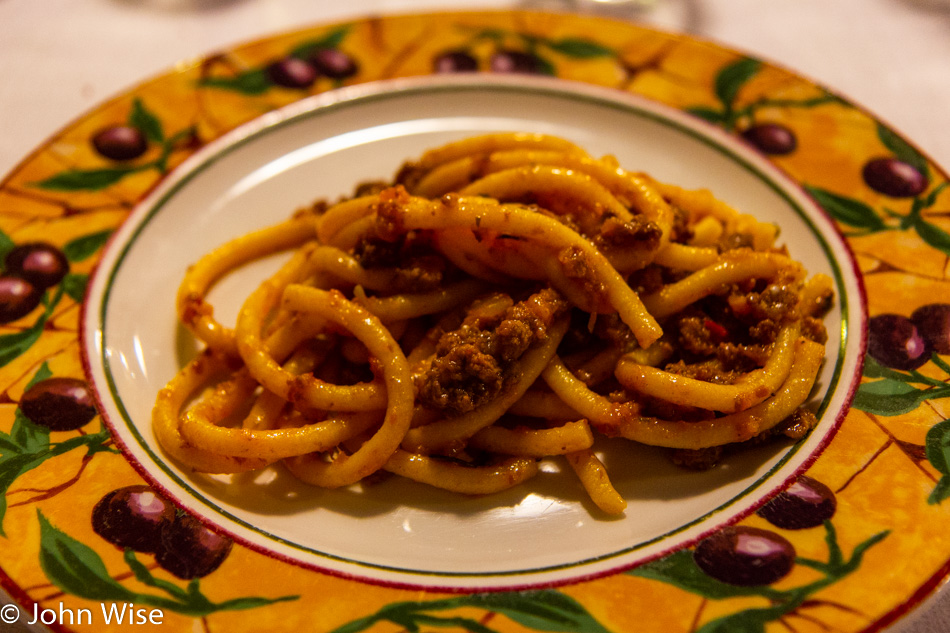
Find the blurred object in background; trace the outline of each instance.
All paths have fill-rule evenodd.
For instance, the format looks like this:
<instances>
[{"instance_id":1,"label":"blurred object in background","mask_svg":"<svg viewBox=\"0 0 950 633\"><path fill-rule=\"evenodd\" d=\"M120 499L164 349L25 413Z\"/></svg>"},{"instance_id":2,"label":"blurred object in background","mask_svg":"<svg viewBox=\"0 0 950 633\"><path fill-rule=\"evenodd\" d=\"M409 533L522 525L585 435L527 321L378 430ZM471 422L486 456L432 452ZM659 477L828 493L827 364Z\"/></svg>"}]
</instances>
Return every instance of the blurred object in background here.
<instances>
[{"instance_id":1,"label":"blurred object in background","mask_svg":"<svg viewBox=\"0 0 950 633\"><path fill-rule=\"evenodd\" d=\"M701 34L704 26L703 12L700 0L521 0L520 5L524 9L555 11L568 11L593 14L615 19L622 19L643 22L655 27L692 34ZM935 2L940 0L918 0Z\"/></svg>"},{"instance_id":2,"label":"blurred object in background","mask_svg":"<svg viewBox=\"0 0 950 633\"><path fill-rule=\"evenodd\" d=\"M950 12L950 0L907 0L908 4L915 6L915 7L927 10L932 10L936 12Z\"/></svg>"}]
</instances>

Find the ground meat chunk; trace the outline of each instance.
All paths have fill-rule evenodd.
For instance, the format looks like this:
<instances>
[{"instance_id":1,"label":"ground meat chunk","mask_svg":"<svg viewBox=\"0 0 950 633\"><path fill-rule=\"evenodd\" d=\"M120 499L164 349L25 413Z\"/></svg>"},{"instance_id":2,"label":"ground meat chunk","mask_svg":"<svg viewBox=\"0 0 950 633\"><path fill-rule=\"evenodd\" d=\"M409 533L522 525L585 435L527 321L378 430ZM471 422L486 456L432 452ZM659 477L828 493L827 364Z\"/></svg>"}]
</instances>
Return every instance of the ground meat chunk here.
<instances>
[{"instance_id":1,"label":"ground meat chunk","mask_svg":"<svg viewBox=\"0 0 950 633\"><path fill-rule=\"evenodd\" d=\"M445 278L449 267L448 262L425 241L410 233L403 236L395 241L387 241L374 236L364 236L354 247L352 253L354 258L366 269L393 268L396 273L391 290L395 292L424 292L438 288Z\"/></svg>"},{"instance_id":2,"label":"ground meat chunk","mask_svg":"<svg viewBox=\"0 0 950 633\"><path fill-rule=\"evenodd\" d=\"M666 365L666 370L673 373L716 384L734 384L737 379L743 375L742 373L725 369L718 360L713 359L702 363L687 364L682 361Z\"/></svg>"},{"instance_id":3,"label":"ground meat chunk","mask_svg":"<svg viewBox=\"0 0 950 633\"><path fill-rule=\"evenodd\" d=\"M723 446L715 446L701 449L673 449L671 452L671 461L676 465L687 470L700 471L706 471L711 469L717 465L721 460L725 452Z\"/></svg>"},{"instance_id":4,"label":"ground meat chunk","mask_svg":"<svg viewBox=\"0 0 950 633\"><path fill-rule=\"evenodd\" d=\"M404 264L397 269L397 273L392 290L397 292L420 293L436 289L440 286L445 276L447 264L441 256L432 254L412 257L407 258Z\"/></svg>"},{"instance_id":5,"label":"ground meat chunk","mask_svg":"<svg viewBox=\"0 0 950 633\"><path fill-rule=\"evenodd\" d=\"M827 290L814 299L812 304L808 306L803 306L804 313L814 316L819 317L823 316L829 312L834 303L834 294L831 290Z\"/></svg>"},{"instance_id":6,"label":"ground meat chunk","mask_svg":"<svg viewBox=\"0 0 950 633\"><path fill-rule=\"evenodd\" d=\"M384 181L376 180L378 181L368 181L360 183L355 187L353 198L378 194L382 191L391 186L391 183Z\"/></svg>"},{"instance_id":7,"label":"ground meat chunk","mask_svg":"<svg viewBox=\"0 0 950 633\"><path fill-rule=\"evenodd\" d=\"M738 232L724 233L721 237L717 245L720 251L723 252L744 248L751 248L754 244L754 237L750 234Z\"/></svg>"},{"instance_id":8,"label":"ground meat chunk","mask_svg":"<svg viewBox=\"0 0 950 633\"><path fill-rule=\"evenodd\" d=\"M589 255L577 246L567 246L557 253L557 257L566 278L576 283L588 305L582 307L589 311L605 311L610 304L607 298L607 290L597 276Z\"/></svg>"},{"instance_id":9,"label":"ground meat chunk","mask_svg":"<svg viewBox=\"0 0 950 633\"><path fill-rule=\"evenodd\" d=\"M789 438L796 441L802 439L817 423L817 419L814 413L807 409L800 407L789 417L770 429L748 440L731 444L700 449L671 449L670 453L671 461L678 466L688 470L708 470L716 466L725 457L745 448L761 445L783 438Z\"/></svg>"},{"instance_id":10,"label":"ground meat chunk","mask_svg":"<svg viewBox=\"0 0 950 633\"><path fill-rule=\"evenodd\" d=\"M744 373L762 366L767 360L771 352L773 337L766 342L760 342L753 339L746 342L736 342L720 340L709 324L707 317L692 315L681 317L676 323L677 339L681 349L690 359L689 365L705 362L714 358L723 373L735 372ZM760 329L759 333L765 336L765 332L772 333L775 324L756 324ZM671 366L666 369L680 373L688 373L687 365Z\"/></svg>"},{"instance_id":11,"label":"ground meat chunk","mask_svg":"<svg viewBox=\"0 0 950 633\"><path fill-rule=\"evenodd\" d=\"M779 322L787 322L797 315L798 293L794 290L783 285L770 285L762 293L749 293L749 305L756 320L769 319Z\"/></svg>"},{"instance_id":12,"label":"ground meat chunk","mask_svg":"<svg viewBox=\"0 0 950 633\"><path fill-rule=\"evenodd\" d=\"M442 334L428 368L416 377L419 400L426 405L442 411L447 415L458 415L472 410L495 397L503 389L511 364L518 359L535 343L546 339L549 326L568 309L568 303L554 290L544 289L511 306L494 318L488 319L483 315L470 316L456 329Z\"/></svg>"},{"instance_id":13,"label":"ground meat chunk","mask_svg":"<svg viewBox=\"0 0 950 633\"><path fill-rule=\"evenodd\" d=\"M775 427L774 431L792 439L797 440L802 439L817 423L817 419L814 413L800 406L791 416Z\"/></svg>"},{"instance_id":14,"label":"ground meat chunk","mask_svg":"<svg viewBox=\"0 0 950 633\"><path fill-rule=\"evenodd\" d=\"M617 218L613 217L606 219L601 226L600 234L594 240L595 244L603 251L632 248L637 249L653 250L657 248L663 232L656 223L642 216L634 216L631 220L624 222Z\"/></svg>"},{"instance_id":15,"label":"ground meat chunk","mask_svg":"<svg viewBox=\"0 0 950 633\"><path fill-rule=\"evenodd\" d=\"M717 343L714 339L712 333L705 323L706 318L699 316L687 316L678 321L677 326L679 333L679 342L682 348L691 354L699 356L706 356L714 354L717 348Z\"/></svg>"},{"instance_id":16,"label":"ground meat chunk","mask_svg":"<svg viewBox=\"0 0 950 633\"><path fill-rule=\"evenodd\" d=\"M549 208L539 205L534 198L523 198L521 201L525 209L556 220L573 231L578 233L585 234L585 230L580 223L578 215L570 211L565 211L561 213L552 212Z\"/></svg>"},{"instance_id":17,"label":"ground meat chunk","mask_svg":"<svg viewBox=\"0 0 950 633\"><path fill-rule=\"evenodd\" d=\"M749 334L755 341L767 344L773 342L776 338L781 328L778 323L771 319L763 319L749 328Z\"/></svg>"},{"instance_id":18,"label":"ground meat chunk","mask_svg":"<svg viewBox=\"0 0 950 633\"><path fill-rule=\"evenodd\" d=\"M363 237L354 247L352 253L353 257L365 268L395 267L399 264L401 251L404 246L404 240L395 241L386 241L374 236L368 236Z\"/></svg>"},{"instance_id":19,"label":"ground meat chunk","mask_svg":"<svg viewBox=\"0 0 950 633\"><path fill-rule=\"evenodd\" d=\"M498 358L503 362L509 362L520 357L535 340L535 333L529 324L524 321L513 319L506 319L495 329L496 343L495 347Z\"/></svg>"},{"instance_id":20,"label":"ground meat chunk","mask_svg":"<svg viewBox=\"0 0 950 633\"><path fill-rule=\"evenodd\" d=\"M483 344L471 327L462 326L459 330L446 334L440 341L436 357L420 386L419 397L427 405L447 412L462 413L473 410L477 405L498 393L503 385L502 369L497 359L482 350Z\"/></svg>"},{"instance_id":21,"label":"ground meat chunk","mask_svg":"<svg viewBox=\"0 0 950 633\"><path fill-rule=\"evenodd\" d=\"M665 283L663 267L653 264L649 264L643 268L631 273L627 281L629 286L640 295L649 295L661 289Z\"/></svg>"},{"instance_id":22,"label":"ground meat chunk","mask_svg":"<svg viewBox=\"0 0 950 633\"><path fill-rule=\"evenodd\" d=\"M670 240L674 242L687 243L693 236L693 231L689 224L690 220L690 216L689 212L670 202L670 207L672 211L673 218L670 235Z\"/></svg>"},{"instance_id":23,"label":"ground meat chunk","mask_svg":"<svg viewBox=\"0 0 950 633\"><path fill-rule=\"evenodd\" d=\"M739 344L723 343L716 349L716 357L725 369L746 373L765 365L770 355L772 347L768 345Z\"/></svg>"},{"instance_id":24,"label":"ground meat chunk","mask_svg":"<svg viewBox=\"0 0 950 633\"><path fill-rule=\"evenodd\" d=\"M819 319L812 317L807 317L802 320L802 335L817 343L824 344L827 342L828 334L823 322Z\"/></svg>"},{"instance_id":25,"label":"ground meat chunk","mask_svg":"<svg viewBox=\"0 0 950 633\"><path fill-rule=\"evenodd\" d=\"M427 171L426 169L416 162L408 161L401 165L395 177L394 181L397 185L401 185L411 191L415 188Z\"/></svg>"},{"instance_id":26,"label":"ground meat chunk","mask_svg":"<svg viewBox=\"0 0 950 633\"><path fill-rule=\"evenodd\" d=\"M593 332L597 338L607 342L613 347L622 350L627 350L631 349L637 345L635 337L627 324L623 322L619 316L615 313L601 315L597 315Z\"/></svg>"},{"instance_id":27,"label":"ground meat chunk","mask_svg":"<svg viewBox=\"0 0 950 633\"><path fill-rule=\"evenodd\" d=\"M799 305L800 297L800 281L791 276L780 276L764 285L753 289L742 289L738 286L733 286L727 301L736 317L751 326L765 320L772 320L778 327L800 318L802 306Z\"/></svg>"}]
</instances>

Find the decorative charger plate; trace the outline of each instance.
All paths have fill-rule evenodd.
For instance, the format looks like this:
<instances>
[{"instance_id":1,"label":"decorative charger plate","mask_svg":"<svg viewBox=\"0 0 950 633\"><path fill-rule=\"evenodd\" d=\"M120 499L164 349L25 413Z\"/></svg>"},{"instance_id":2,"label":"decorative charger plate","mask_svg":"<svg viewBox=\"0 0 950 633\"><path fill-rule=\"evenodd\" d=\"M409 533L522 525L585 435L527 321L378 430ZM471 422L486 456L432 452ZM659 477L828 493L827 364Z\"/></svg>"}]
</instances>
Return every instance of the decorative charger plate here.
<instances>
[{"instance_id":1,"label":"decorative charger plate","mask_svg":"<svg viewBox=\"0 0 950 633\"><path fill-rule=\"evenodd\" d=\"M427 628L466 631L871 631L883 629L918 605L948 574L950 538L942 528L950 507L950 363L950 282L950 199L946 175L891 129L841 97L787 71L714 45L625 23L563 14L482 12L373 18L279 35L205 58L146 82L82 117L22 162L0 185L0 245L5 255L0 287L0 378L5 396L0 424L0 565L4 589L32 616L56 630L119 630L121 609L166 631L413 631ZM345 195L357 182L390 177L403 161L447 140L499 129L553 133L682 187L707 188L737 208L778 224L792 256L833 279L837 302L828 320L828 353L812 399L820 423L804 441L743 452L709 473L683 472L646 447L605 447L615 483L630 505L622 519L600 517L553 465L528 485L488 499L462 498L393 479L361 490L316 491L288 481L276 471L225 486L228 478L196 477L166 459L150 433L150 411L156 394L194 349L176 326L172 299L183 272L198 256L226 239L275 222L317 198ZM104 525L96 508L134 508L140 517L161 506L153 494L173 500L182 514L160 544L125 525ZM727 555L713 571L694 555L728 534L760 567L753 580L732 578ZM244 294L256 281L238 277L221 290L221 308Z\"/></svg>"}]
</instances>

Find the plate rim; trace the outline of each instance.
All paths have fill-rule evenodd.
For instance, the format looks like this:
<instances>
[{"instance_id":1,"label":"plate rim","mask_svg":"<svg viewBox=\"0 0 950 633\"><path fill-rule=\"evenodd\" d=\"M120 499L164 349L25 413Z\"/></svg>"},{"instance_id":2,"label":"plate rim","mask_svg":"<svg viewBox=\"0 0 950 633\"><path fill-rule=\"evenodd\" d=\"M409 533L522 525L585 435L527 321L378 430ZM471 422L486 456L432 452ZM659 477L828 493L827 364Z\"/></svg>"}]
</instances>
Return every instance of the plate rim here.
<instances>
[{"instance_id":1,"label":"plate rim","mask_svg":"<svg viewBox=\"0 0 950 633\"><path fill-rule=\"evenodd\" d=\"M125 409L108 369L109 363L104 360L109 395L116 404L122 421L114 421L101 406L103 420L121 446L124 457L149 484L161 490L175 505L191 511L206 525L224 533L244 546L296 566L371 584L410 589L503 592L574 584L613 575L690 546L723 527L740 522L797 479L823 453L842 425L860 381L866 344L866 293L854 254L829 215L800 184L778 166L705 121L698 120L677 109L638 95L560 78L424 75L366 82L307 97L247 121L198 150L169 173L157 187L139 201L104 248L89 288L105 287L94 306L89 294L83 302L80 332L80 350L87 375L95 375L89 352L94 349L104 358L101 336L86 323L92 315L102 324L113 281L134 242L167 201L205 169L232 151L279 128L353 104L446 92L495 90L580 100L623 111L673 129L715 150L757 177L792 209L820 244L834 272L836 288L844 290L847 270L856 286L854 297L842 297L839 355L831 380L818 407L821 415L847 379L843 368L851 330L856 330L856 365L839 409L818 444L787 475L768 483L769 479L799 453L804 439L783 450L781 458L761 477L735 495L683 525L624 549L571 562L508 571L462 572L407 569L353 559L292 542L254 527L187 483L161 463L167 459L155 455ZM352 566L416 578L467 578L477 582L470 587L369 577L293 557L251 540L197 511L191 505L199 505L237 525L303 553ZM686 539L643 557L588 573L547 580L484 586L477 580L548 575L563 569L585 568L605 560L622 559L704 522L725 511L729 516ZM141 447L158 463L158 467L197 503L186 504L148 469L148 465L138 459L116 427L123 421ZM738 512L728 513L730 507L754 495L757 499ZM852 325L845 299L858 303L854 317L861 322ZM820 228L802 206L805 202L827 225ZM100 404L106 402L96 380L89 382ZM794 190L803 200L795 200L791 194Z\"/></svg>"}]
</instances>

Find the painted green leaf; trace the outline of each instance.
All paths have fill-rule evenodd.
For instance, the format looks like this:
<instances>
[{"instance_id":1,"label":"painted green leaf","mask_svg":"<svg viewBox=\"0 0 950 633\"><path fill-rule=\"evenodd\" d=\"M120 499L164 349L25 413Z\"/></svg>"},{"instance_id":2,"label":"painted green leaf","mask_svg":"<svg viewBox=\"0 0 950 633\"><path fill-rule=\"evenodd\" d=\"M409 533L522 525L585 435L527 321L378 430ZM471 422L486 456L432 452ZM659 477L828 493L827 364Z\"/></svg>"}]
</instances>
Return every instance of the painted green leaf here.
<instances>
[{"instance_id":1,"label":"painted green leaf","mask_svg":"<svg viewBox=\"0 0 950 633\"><path fill-rule=\"evenodd\" d=\"M6 490L9 486L22 472L26 472L29 468L25 468L29 465L37 458L33 453L25 453L11 452L4 454L0 464L0 490Z\"/></svg>"},{"instance_id":2,"label":"painted green leaf","mask_svg":"<svg viewBox=\"0 0 950 633\"><path fill-rule=\"evenodd\" d=\"M950 182L945 181L934 187L925 197L919 199L919 209L922 210L932 207L936 203L936 199L950 184Z\"/></svg>"},{"instance_id":3,"label":"painted green leaf","mask_svg":"<svg viewBox=\"0 0 950 633\"><path fill-rule=\"evenodd\" d=\"M715 94L726 107L731 109L739 90L758 72L762 63L752 58L743 58L726 66L717 74L714 85Z\"/></svg>"},{"instance_id":4,"label":"painted green leaf","mask_svg":"<svg viewBox=\"0 0 950 633\"><path fill-rule=\"evenodd\" d=\"M234 91L247 95L261 95L273 86L263 69L254 69L232 76L225 76L207 77L200 80L199 85L203 87L222 89Z\"/></svg>"},{"instance_id":5,"label":"painted green leaf","mask_svg":"<svg viewBox=\"0 0 950 633\"><path fill-rule=\"evenodd\" d=\"M87 447L87 454L99 452L118 452L113 449L103 445L112 437L107 429L95 434L87 434L75 436L62 442L55 443L52 448L48 453L50 457L60 455L81 447Z\"/></svg>"},{"instance_id":6,"label":"painted green leaf","mask_svg":"<svg viewBox=\"0 0 950 633\"><path fill-rule=\"evenodd\" d=\"M4 366L25 352L32 346L42 333L46 323L64 293L61 285L51 299L45 294L43 301L46 308L43 314L39 316L33 326L22 331L0 336L0 367Z\"/></svg>"},{"instance_id":7,"label":"painted green leaf","mask_svg":"<svg viewBox=\"0 0 950 633\"><path fill-rule=\"evenodd\" d=\"M941 251L946 254L950 255L950 235L938 226L918 217L913 225L919 236L929 245Z\"/></svg>"},{"instance_id":8,"label":"painted green leaf","mask_svg":"<svg viewBox=\"0 0 950 633\"><path fill-rule=\"evenodd\" d=\"M946 419L936 424L928 431L925 441L925 448L928 461L941 473L945 475L950 475L950 419Z\"/></svg>"},{"instance_id":9,"label":"painted green leaf","mask_svg":"<svg viewBox=\"0 0 950 633\"><path fill-rule=\"evenodd\" d=\"M785 611L781 608L771 608L769 609L749 609L711 621L699 629L696 633L764 633L766 629L766 624L781 617Z\"/></svg>"},{"instance_id":10,"label":"painted green leaf","mask_svg":"<svg viewBox=\"0 0 950 633\"><path fill-rule=\"evenodd\" d=\"M509 35L509 32L503 29L488 27L490 28L485 28L474 31L472 35L473 39L485 39L497 41L501 41Z\"/></svg>"},{"instance_id":11,"label":"painted green leaf","mask_svg":"<svg viewBox=\"0 0 950 633\"><path fill-rule=\"evenodd\" d=\"M34 423L18 408L15 413L13 426L10 432L10 437L16 444L22 453L35 454L49 449L49 429Z\"/></svg>"},{"instance_id":12,"label":"painted green leaf","mask_svg":"<svg viewBox=\"0 0 950 633\"><path fill-rule=\"evenodd\" d=\"M4 455L0 462L0 536L6 536L3 521L7 508L6 494L11 485L23 474L35 468L45 461L46 455L40 456L28 453L24 454L11 453Z\"/></svg>"},{"instance_id":13,"label":"painted green leaf","mask_svg":"<svg viewBox=\"0 0 950 633\"><path fill-rule=\"evenodd\" d=\"M691 114L714 124L722 124L726 118L725 114L720 110L702 106L693 107L687 108L686 111Z\"/></svg>"},{"instance_id":14,"label":"painted green leaf","mask_svg":"<svg viewBox=\"0 0 950 633\"><path fill-rule=\"evenodd\" d=\"M950 375L950 363L945 362L936 352L932 353L930 362L931 362L947 374Z\"/></svg>"},{"instance_id":15,"label":"painted green leaf","mask_svg":"<svg viewBox=\"0 0 950 633\"><path fill-rule=\"evenodd\" d=\"M166 593L169 597L140 593L135 594L137 601L181 613L196 616L205 616L218 611L231 610L245 610L269 605L274 603L300 599L297 595L280 597L275 599L259 597L242 597L214 604L200 590L200 579L196 578L189 583L186 589L168 581L154 577L148 567L139 561L132 550L127 549L124 558L136 580L145 585L159 589Z\"/></svg>"},{"instance_id":16,"label":"painted green leaf","mask_svg":"<svg viewBox=\"0 0 950 633\"><path fill-rule=\"evenodd\" d=\"M125 549L124 559L136 580L148 586L156 587L164 591L177 600L184 602L188 600L189 596L188 592L175 584L165 580L157 578L153 575L146 565L139 561L132 549Z\"/></svg>"},{"instance_id":17,"label":"painted green leaf","mask_svg":"<svg viewBox=\"0 0 950 633\"><path fill-rule=\"evenodd\" d=\"M49 367L47 362L43 362L26 385L26 389L28 389L34 385L53 376L53 374Z\"/></svg>"},{"instance_id":18,"label":"painted green leaf","mask_svg":"<svg viewBox=\"0 0 950 633\"><path fill-rule=\"evenodd\" d=\"M66 243L62 249L64 254L70 262L76 262L83 261L97 252L108 240L114 231L113 229L108 229L76 238Z\"/></svg>"},{"instance_id":19,"label":"painted green leaf","mask_svg":"<svg viewBox=\"0 0 950 633\"><path fill-rule=\"evenodd\" d=\"M551 632L598 633L609 633L596 619L594 619L580 603L563 593L553 590L542 590L538 591L490 593L470 595L466 601L467 605L501 613L510 619L530 629Z\"/></svg>"},{"instance_id":20,"label":"painted green leaf","mask_svg":"<svg viewBox=\"0 0 950 633\"><path fill-rule=\"evenodd\" d=\"M420 631L422 625L444 628L453 627L476 633L492 633L491 629L470 618L434 615L435 612L471 607L502 614L508 618L532 630L556 633L610 633L573 598L554 590L518 592L473 594L439 600L396 602L383 607L375 614L354 620L336 629L332 633L356 633L367 630L380 622L391 622L409 631Z\"/></svg>"},{"instance_id":21,"label":"painted green leaf","mask_svg":"<svg viewBox=\"0 0 950 633\"><path fill-rule=\"evenodd\" d=\"M350 31L351 26L348 25L332 30L320 38L309 40L293 48L289 54L291 56L301 58L306 58L314 52L323 49L338 48Z\"/></svg>"},{"instance_id":22,"label":"painted green leaf","mask_svg":"<svg viewBox=\"0 0 950 633\"><path fill-rule=\"evenodd\" d=\"M20 446L14 441L10 435L4 432L0 431L0 460L13 454L20 453L22 450Z\"/></svg>"},{"instance_id":23,"label":"painted green leaf","mask_svg":"<svg viewBox=\"0 0 950 633\"><path fill-rule=\"evenodd\" d=\"M921 382L921 377L889 368L881 364L868 354L865 357L863 372L863 376L870 378L886 378L900 382L917 383Z\"/></svg>"},{"instance_id":24,"label":"painted green leaf","mask_svg":"<svg viewBox=\"0 0 950 633\"><path fill-rule=\"evenodd\" d=\"M832 218L841 223L857 228L872 230L882 230L886 227L883 221L870 206L858 200L836 194L820 188L806 185L805 189Z\"/></svg>"},{"instance_id":25,"label":"painted green leaf","mask_svg":"<svg viewBox=\"0 0 950 633\"><path fill-rule=\"evenodd\" d=\"M0 263L4 259L7 253L15 247L15 242L4 231L0 230Z\"/></svg>"},{"instance_id":26,"label":"painted green leaf","mask_svg":"<svg viewBox=\"0 0 950 633\"><path fill-rule=\"evenodd\" d=\"M539 69L541 73L547 75L552 76L556 76L556 69L554 65L547 60L539 57L538 59Z\"/></svg>"},{"instance_id":27,"label":"painted green leaf","mask_svg":"<svg viewBox=\"0 0 950 633\"><path fill-rule=\"evenodd\" d=\"M35 453L49 448L49 430L31 422L19 408L15 411L14 422L10 431L10 436L19 448L20 452ZM49 368L48 363L44 362L33 375L24 390L27 390L34 385L51 377L52 373Z\"/></svg>"},{"instance_id":28,"label":"painted green leaf","mask_svg":"<svg viewBox=\"0 0 950 633\"><path fill-rule=\"evenodd\" d=\"M366 630L375 624L379 620L375 615L353 620L331 631L331 633L358 633Z\"/></svg>"},{"instance_id":29,"label":"painted green leaf","mask_svg":"<svg viewBox=\"0 0 950 633\"><path fill-rule=\"evenodd\" d=\"M887 396L898 396L916 392L921 390L902 380L895 380L888 378L863 384L859 387L866 393Z\"/></svg>"},{"instance_id":30,"label":"painted green leaf","mask_svg":"<svg viewBox=\"0 0 950 633\"><path fill-rule=\"evenodd\" d=\"M145 135L148 140L158 143L164 143L165 135L159 118L146 108L141 99L137 98L133 102L131 110L128 119L128 124L132 127L139 129Z\"/></svg>"},{"instance_id":31,"label":"painted green leaf","mask_svg":"<svg viewBox=\"0 0 950 633\"><path fill-rule=\"evenodd\" d=\"M950 475L943 475L938 481L928 498L928 503L932 505L939 504L950 496Z\"/></svg>"},{"instance_id":32,"label":"painted green leaf","mask_svg":"<svg viewBox=\"0 0 950 633\"><path fill-rule=\"evenodd\" d=\"M111 578L102 560L94 550L69 536L55 527L38 511L40 526L40 564L48 579L57 587L66 593L93 600L131 601L136 595Z\"/></svg>"},{"instance_id":33,"label":"painted green leaf","mask_svg":"<svg viewBox=\"0 0 950 633\"><path fill-rule=\"evenodd\" d=\"M76 302L80 303L83 301L89 278L88 274L76 274L70 273L65 276L61 283L65 293Z\"/></svg>"},{"instance_id":34,"label":"painted green leaf","mask_svg":"<svg viewBox=\"0 0 950 633\"><path fill-rule=\"evenodd\" d=\"M580 38L565 38L558 40L546 41L547 46L553 50L569 57L580 59L588 59L602 57L611 57L615 55L615 52L609 48L591 40Z\"/></svg>"},{"instance_id":35,"label":"painted green leaf","mask_svg":"<svg viewBox=\"0 0 950 633\"><path fill-rule=\"evenodd\" d=\"M646 563L628 572L630 575L664 582L705 598L717 600L731 597L744 596L762 595L762 590L754 587L743 587L730 585L719 581L705 574L695 563L691 550L680 550L657 560Z\"/></svg>"},{"instance_id":36,"label":"painted green leaf","mask_svg":"<svg viewBox=\"0 0 950 633\"><path fill-rule=\"evenodd\" d=\"M839 97L835 95L827 93L823 93L817 96L805 99L783 99L763 98L759 99L753 104L756 108L765 107L783 107L806 108L812 108L831 103L838 104L847 107L851 106Z\"/></svg>"},{"instance_id":37,"label":"painted green leaf","mask_svg":"<svg viewBox=\"0 0 950 633\"><path fill-rule=\"evenodd\" d=\"M299 599L300 595L289 595L276 598L250 597L245 597L228 600L217 603L213 605L214 611L235 610L245 610L257 608L281 602L294 601Z\"/></svg>"},{"instance_id":38,"label":"painted green leaf","mask_svg":"<svg viewBox=\"0 0 950 633\"><path fill-rule=\"evenodd\" d=\"M913 166L925 176L929 179L929 168L926 158L911 145L892 130L878 121L877 126L877 134L882 143L900 160Z\"/></svg>"},{"instance_id":39,"label":"painted green leaf","mask_svg":"<svg viewBox=\"0 0 950 633\"><path fill-rule=\"evenodd\" d=\"M3 335L0 335L0 367L4 366L21 355L33 345L43 332L48 317L45 313L37 319L33 326L22 331Z\"/></svg>"},{"instance_id":40,"label":"painted green leaf","mask_svg":"<svg viewBox=\"0 0 950 633\"><path fill-rule=\"evenodd\" d=\"M844 575L852 573L859 568L866 552L889 536L891 530L884 530L873 535L853 548L850 558L838 575Z\"/></svg>"},{"instance_id":41,"label":"painted green leaf","mask_svg":"<svg viewBox=\"0 0 950 633\"><path fill-rule=\"evenodd\" d=\"M926 400L950 395L950 389L918 389L906 383L888 379L860 384L852 405L858 409L877 415L891 416L903 414L916 409L922 402Z\"/></svg>"},{"instance_id":42,"label":"painted green leaf","mask_svg":"<svg viewBox=\"0 0 950 633\"><path fill-rule=\"evenodd\" d=\"M142 169L138 167L116 167L85 170L67 170L32 185L45 190L58 191L80 191L84 190L95 191L106 188L118 182L127 176Z\"/></svg>"}]
</instances>

